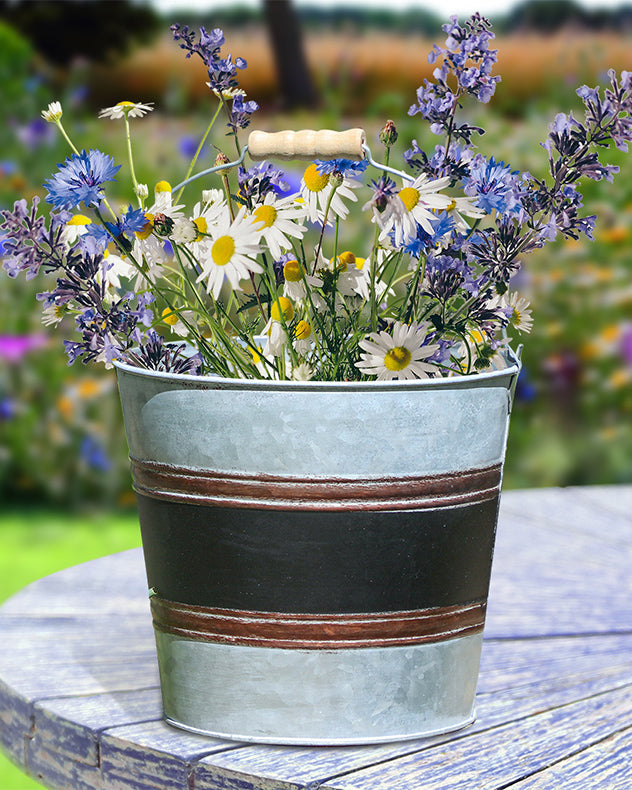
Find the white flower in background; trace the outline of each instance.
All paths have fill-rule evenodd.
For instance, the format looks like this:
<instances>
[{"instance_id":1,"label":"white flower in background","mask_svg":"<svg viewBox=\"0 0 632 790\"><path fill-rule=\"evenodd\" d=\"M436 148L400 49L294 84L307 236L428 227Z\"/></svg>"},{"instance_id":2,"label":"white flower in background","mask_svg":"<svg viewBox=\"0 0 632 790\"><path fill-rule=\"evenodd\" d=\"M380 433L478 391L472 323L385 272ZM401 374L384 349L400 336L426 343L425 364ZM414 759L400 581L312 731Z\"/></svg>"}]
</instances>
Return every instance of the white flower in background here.
<instances>
[{"instance_id":1,"label":"white flower in background","mask_svg":"<svg viewBox=\"0 0 632 790\"><path fill-rule=\"evenodd\" d=\"M394 231L396 247L402 246L407 240L416 236L418 226L431 235L435 234L432 221L436 216L433 211L439 209L449 209L453 203L453 198L439 193L450 184L449 176L431 181L425 173L419 176L411 183L402 188L397 194L390 199L381 218L382 233L379 240L387 240L392 230Z\"/></svg>"},{"instance_id":2,"label":"white flower in background","mask_svg":"<svg viewBox=\"0 0 632 790\"><path fill-rule=\"evenodd\" d=\"M278 259L293 245L288 237L300 240L308 228L303 225L296 221L304 218L306 213L304 205L297 203L294 196L289 196L279 199L271 192L265 196L264 202L254 209L252 215L252 221L266 243L273 258Z\"/></svg>"},{"instance_id":3,"label":"white flower in background","mask_svg":"<svg viewBox=\"0 0 632 790\"><path fill-rule=\"evenodd\" d=\"M261 273L263 270L260 264L252 258L260 252L258 232L253 226L243 207L232 223L216 223L208 228L209 234L199 244L199 254L195 254L202 271L196 282L206 281L207 292L218 298L225 279L229 281L234 290L241 290L240 282L253 273Z\"/></svg>"},{"instance_id":4,"label":"white flower in background","mask_svg":"<svg viewBox=\"0 0 632 790\"><path fill-rule=\"evenodd\" d=\"M145 104L128 101L122 101L113 106L102 109L99 113L99 118L119 119L126 116L134 118L143 116L153 110L153 103Z\"/></svg>"},{"instance_id":5,"label":"white flower in background","mask_svg":"<svg viewBox=\"0 0 632 790\"><path fill-rule=\"evenodd\" d=\"M310 164L305 171L301 183L300 196L304 203L308 219L312 222L323 222L325 218L325 213L331 197L331 202L327 216L327 224L332 224L332 214L343 219L348 215L349 210L344 201L349 200L355 202L357 198L353 191L360 185L345 176L341 185L334 190L330 174L320 174L316 164Z\"/></svg>"},{"instance_id":6,"label":"white flower in background","mask_svg":"<svg viewBox=\"0 0 632 790\"><path fill-rule=\"evenodd\" d=\"M400 322L394 322L391 328L378 333L373 332L358 343L362 350L361 359L355 364L364 374L375 376L379 380L427 378L430 374L439 372L436 366L425 361L439 349L438 344L425 344L427 332L431 325L427 322L407 324Z\"/></svg>"}]
</instances>

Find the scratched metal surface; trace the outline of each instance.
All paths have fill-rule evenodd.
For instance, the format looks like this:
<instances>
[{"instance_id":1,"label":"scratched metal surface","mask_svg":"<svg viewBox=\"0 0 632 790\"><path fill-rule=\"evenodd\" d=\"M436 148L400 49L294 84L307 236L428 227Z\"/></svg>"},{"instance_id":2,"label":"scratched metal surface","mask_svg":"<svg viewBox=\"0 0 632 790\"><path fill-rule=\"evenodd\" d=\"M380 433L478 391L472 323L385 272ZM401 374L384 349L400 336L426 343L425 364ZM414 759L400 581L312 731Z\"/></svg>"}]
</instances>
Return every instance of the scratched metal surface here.
<instances>
[{"instance_id":1,"label":"scratched metal surface","mask_svg":"<svg viewBox=\"0 0 632 790\"><path fill-rule=\"evenodd\" d=\"M23 770L50 787L77 790L403 790L442 788L545 790L628 790L632 785L632 600L629 581L632 553L632 485L503 493L477 700L478 718L467 730L431 739L360 747L291 747L246 745L192 735L171 728L162 722L154 642L140 549L115 555L47 577L24 589L0 608L0 746Z\"/></svg>"}]
</instances>

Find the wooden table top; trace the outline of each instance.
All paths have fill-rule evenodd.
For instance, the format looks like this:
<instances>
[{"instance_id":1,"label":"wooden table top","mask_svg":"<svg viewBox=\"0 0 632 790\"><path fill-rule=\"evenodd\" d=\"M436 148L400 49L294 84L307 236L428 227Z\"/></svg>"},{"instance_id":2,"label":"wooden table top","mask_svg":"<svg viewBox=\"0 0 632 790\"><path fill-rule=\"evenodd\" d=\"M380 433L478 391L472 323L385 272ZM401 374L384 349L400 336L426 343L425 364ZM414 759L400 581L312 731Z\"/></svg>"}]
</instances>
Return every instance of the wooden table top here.
<instances>
[{"instance_id":1,"label":"wooden table top","mask_svg":"<svg viewBox=\"0 0 632 790\"><path fill-rule=\"evenodd\" d=\"M632 567L632 485L507 492L503 493L477 700L477 722L463 731L430 739L361 747L292 747L247 745L187 734L162 723L157 669L141 551L133 550L64 570L28 586L0 607L0 747L25 771L48 786L68 790L162 790L410 790L438 788L537 790L629 790L632 786L632 601L629 578Z\"/></svg>"}]
</instances>

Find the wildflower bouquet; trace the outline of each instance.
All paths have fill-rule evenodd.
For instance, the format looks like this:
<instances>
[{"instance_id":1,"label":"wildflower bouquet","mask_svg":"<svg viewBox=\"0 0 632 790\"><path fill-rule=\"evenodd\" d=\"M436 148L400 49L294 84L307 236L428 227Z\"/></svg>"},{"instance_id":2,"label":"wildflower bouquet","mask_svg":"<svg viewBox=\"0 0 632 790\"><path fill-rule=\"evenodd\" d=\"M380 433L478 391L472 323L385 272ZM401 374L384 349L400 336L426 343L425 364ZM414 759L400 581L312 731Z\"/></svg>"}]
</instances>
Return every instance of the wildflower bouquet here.
<instances>
[{"instance_id":1,"label":"wildflower bouquet","mask_svg":"<svg viewBox=\"0 0 632 790\"><path fill-rule=\"evenodd\" d=\"M491 74L496 60L490 23L477 13L462 26L454 16L445 27L445 46L435 46L428 59L436 65L433 82L425 80L408 115L421 117L442 141L428 151L414 139L403 156L405 171L390 166L391 152L399 134L389 120L378 135L383 152L378 165L366 144L355 158L320 158L307 165L297 190L291 191L286 174L270 161L244 166L248 149L239 138L258 108L238 87L237 75L247 62L222 53L222 30L194 32L175 24L171 32L188 57L200 57L208 70L208 85L218 104L183 181L174 187L160 180L152 192L135 178L131 125L151 110L151 105L124 101L102 111L101 117L124 123L133 201L121 209L107 200L106 187L121 169L105 152L77 149L62 125L62 106L54 101L43 114L65 137L73 152L45 184L50 220L38 215L38 199L17 201L13 210L2 212L6 269L11 277L23 272L31 279L41 270L58 276L54 289L40 295L46 325L73 316L80 338L64 341L70 362L123 360L147 369L242 378L338 380L408 379L466 374L505 364L509 331L528 332L532 323L527 303L511 286L523 257L558 236L591 238L595 217L583 215L579 179L611 180L616 168L601 162L597 153L613 145L625 151L632 136L632 73L610 74L610 84L602 98L598 88L580 87L586 117L558 114L543 145L549 157L549 176L542 180L474 150L473 139L484 131L459 117L466 98L488 103L500 78ZM222 113L227 120L229 147L235 146L235 156L219 150L213 168L195 173L197 159ZM352 250L345 235L354 208L366 224Z\"/></svg>"}]
</instances>

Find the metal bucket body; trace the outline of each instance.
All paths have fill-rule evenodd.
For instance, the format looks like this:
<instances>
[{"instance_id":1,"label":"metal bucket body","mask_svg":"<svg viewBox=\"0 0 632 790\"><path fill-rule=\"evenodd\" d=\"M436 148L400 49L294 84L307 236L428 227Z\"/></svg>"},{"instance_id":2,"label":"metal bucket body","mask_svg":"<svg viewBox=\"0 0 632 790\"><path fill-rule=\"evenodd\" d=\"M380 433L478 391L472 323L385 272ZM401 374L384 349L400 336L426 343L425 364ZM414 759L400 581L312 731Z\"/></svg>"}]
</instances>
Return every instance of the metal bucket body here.
<instances>
[{"instance_id":1,"label":"metal bucket body","mask_svg":"<svg viewBox=\"0 0 632 790\"><path fill-rule=\"evenodd\" d=\"M269 382L161 374L116 364L140 517L166 720L188 730L247 741L307 744L369 743L418 737L460 728L472 721L513 383L518 375L518 364L495 373L441 380L387 383Z\"/></svg>"}]
</instances>

